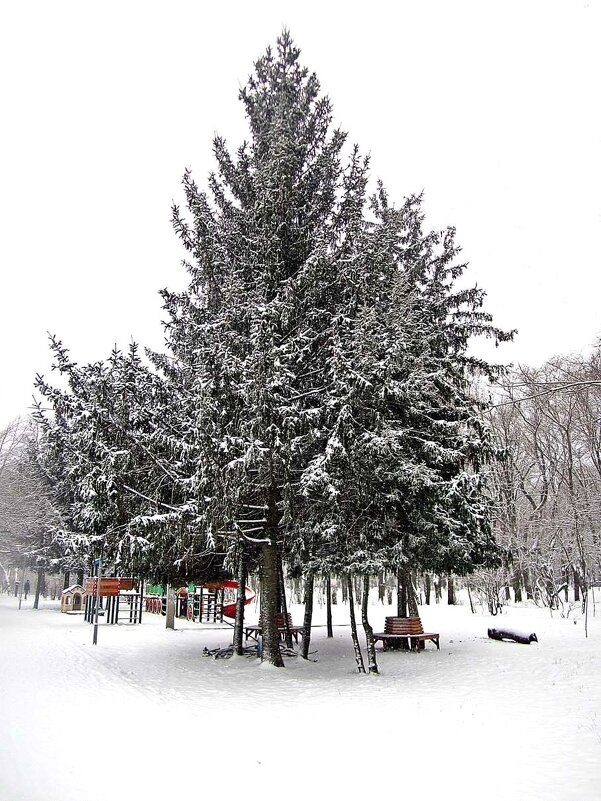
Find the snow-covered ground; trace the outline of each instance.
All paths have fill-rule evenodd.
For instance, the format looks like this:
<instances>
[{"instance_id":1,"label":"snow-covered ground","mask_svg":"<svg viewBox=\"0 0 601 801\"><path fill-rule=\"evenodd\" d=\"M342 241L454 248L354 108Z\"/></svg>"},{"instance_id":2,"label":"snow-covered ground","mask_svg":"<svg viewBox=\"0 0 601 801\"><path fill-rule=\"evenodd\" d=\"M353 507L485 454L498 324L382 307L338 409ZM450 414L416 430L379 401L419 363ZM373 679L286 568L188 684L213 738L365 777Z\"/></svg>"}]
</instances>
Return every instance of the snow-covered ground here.
<instances>
[{"instance_id":1,"label":"snow-covered ground","mask_svg":"<svg viewBox=\"0 0 601 801\"><path fill-rule=\"evenodd\" d=\"M589 619L589 637L585 640L583 619L563 619L539 608L510 607L499 617L470 613L469 606L422 606L421 615L426 630L440 632L440 652L430 642L422 653L379 652L380 677L356 674L345 605L335 606L335 638L328 641L324 626L313 629L313 663L290 657L283 671L244 658L217 660L202 656L203 648L230 644L231 629L177 621L178 631L165 631L163 616L145 615L142 626L100 626L98 646L92 646L92 628L79 616L60 614L56 601L35 612L29 599L19 612L15 597L0 597L0 801L112 801L219 797L302 798L397 798L416 790L421 798L481 799L591 801L601 797L601 615ZM539 642L527 646L487 639L487 626L502 624L538 634ZM376 631L394 610L374 603L369 614ZM292 607L293 621L302 622L302 609ZM323 623L324 609L317 609L317 623Z\"/></svg>"}]
</instances>

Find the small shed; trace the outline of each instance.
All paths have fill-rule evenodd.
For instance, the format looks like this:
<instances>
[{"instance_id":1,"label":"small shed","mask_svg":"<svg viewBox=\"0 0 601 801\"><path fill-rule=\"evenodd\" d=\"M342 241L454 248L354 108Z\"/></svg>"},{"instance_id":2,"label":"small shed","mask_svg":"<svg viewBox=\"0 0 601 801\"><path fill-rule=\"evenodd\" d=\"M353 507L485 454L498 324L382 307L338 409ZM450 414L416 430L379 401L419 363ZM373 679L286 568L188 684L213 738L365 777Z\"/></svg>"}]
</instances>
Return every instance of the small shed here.
<instances>
[{"instance_id":1,"label":"small shed","mask_svg":"<svg viewBox=\"0 0 601 801\"><path fill-rule=\"evenodd\" d=\"M83 612L85 607L86 592L82 586L78 584L75 584L62 591L61 596L61 612Z\"/></svg>"}]
</instances>

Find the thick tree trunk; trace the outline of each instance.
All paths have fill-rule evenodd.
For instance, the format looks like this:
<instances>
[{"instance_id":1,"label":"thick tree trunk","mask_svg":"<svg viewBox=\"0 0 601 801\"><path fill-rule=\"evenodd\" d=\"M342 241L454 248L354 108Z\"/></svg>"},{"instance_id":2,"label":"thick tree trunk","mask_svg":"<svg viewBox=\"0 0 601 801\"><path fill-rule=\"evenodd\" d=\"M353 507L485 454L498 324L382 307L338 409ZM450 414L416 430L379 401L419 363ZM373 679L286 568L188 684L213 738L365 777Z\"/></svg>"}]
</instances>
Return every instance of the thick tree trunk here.
<instances>
[{"instance_id":1,"label":"thick tree trunk","mask_svg":"<svg viewBox=\"0 0 601 801\"><path fill-rule=\"evenodd\" d=\"M175 630L175 607L176 603L174 586L170 583L166 583L166 625L167 629Z\"/></svg>"},{"instance_id":2,"label":"thick tree trunk","mask_svg":"<svg viewBox=\"0 0 601 801\"><path fill-rule=\"evenodd\" d=\"M346 583L350 613L351 633L358 670L361 673L365 673L365 667L361 650L358 637L357 630L354 607L354 599L352 577L348 574Z\"/></svg>"},{"instance_id":3,"label":"thick tree trunk","mask_svg":"<svg viewBox=\"0 0 601 801\"><path fill-rule=\"evenodd\" d=\"M279 644L279 635L276 618L279 611L278 601L279 597L279 557L276 542L276 529L266 529L266 534L270 537L270 541L261 545L261 611L263 647L261 657L263 661L267 661L277 667L284 666Z\"/></svg>"},{"instance_id":4,"label":"thick tree trunk","mask_svg":"<svg viewBox=\"0 0 601 801\"><path fill-rule=\"evenodd\" d=\"M403 579L407 600L407 609L409 617L418 617L419 613L416 596L414 590L412 577L410 571L404 571Z\"/></svg>"},{"instance_id":5,"label":"thick tree trunk","mask_svg":"<svg viewBox=\"0 0 601 801\"><path fill-rule=\"evenodd\" d=\"M450 573L447 578L447 605L455 605L455 594L454 579Z\"/></svg>"},{"instance_id":6,"label":"thick tree trunk","mask_svg":"<svg viewBox=\"0 0 601 801\"><path fill-rule=\"evenodd\" d=\"M362 623L365 633L367 646L368 662L368 672L378 674L378 669L376 655L375 643L373 635L373 629L368 620L368 615L369 579L369 575L365 574L364 578L362 604L361 606L362 616Z\"/></svg>"},{"instance_id":7,"label":"thick tree trunk","mask_svg":"<svg viewBox=\"0 0 601 801\"><path fill-rule=\"evenodd\" d=\"M327 633L327 638L333 638L332 613L332 602L331 579L329 574L326 579L326 611Z\"/></svg>"},{"instance_id":8,"label":"thick tree trunk","mask_svg":"<svg viewBox=\"0 0 601 801\"><path fill-rule=\"evenodd\" d=\"M43 590L45 577L45 572L44 568L40 567L37 570L37 579L35 597L33 608L38 610L40 596Z\"/></svg>"},{"instance_id":9,"label":"thick tree trunk","mask_svg":"<svg viewBox=\"0 0 601 801\"><path fill-rule=\"evenodd\" d=\"M79 570L77 574L77 583L81 586L83 586L84 580L84 570Z\"/></svg>"},{"instance_id":10,"label":"thick tree trunk","mask_svg":"<svg viewBox=\"0 0 601 801\"><path fill-rule=\"evenodd\" d=\"M313 609L314 585L314 574L308 574L305 580L304 611L303 629L301 655L303 659L308 659L311 635L311 628Z\"/></svg>"},{"instance_id":11,"label":"thick tree trunk","mask_svg":"<svg viewBox=\"0 0 601 801\"><path fill-rule=\"evenodd\" d=\"M397 617L407 617L407 594L403 571L399 571L397 575Z\"/></svg>"},{"instance_id":12,"label":"thick tree trunk","mask_svg":"<svg viewBox=\"0 0 601 801\"><path fill-rule=\"evenodd\" d=\"M63 589L67 589L70 585L70 571L66 570L65 572L64 570L64 576Z\"/></svg>"},{"instance_id":13,"label":"thick tree trunk","mask_svg":"<svg viewBox=\"0 0 601 801\"><path fill-rule=\"evenodd\" d=\"M244 618L245 596L245 590L247 578L247 559L244 545L241 541L239 550L237 577L238 585L236 599L236 606L233 639L233 644L234 652L238 655L243 655L243 638Z\"/></svg>"},{"instance_id":14,"label":"thick tree trunk","mask_svg":"<svg viewBox=\"0 0 601 801\"><path fill-rule=\"evenodd\" d=\"M577 571L573 569L574 593L574 598L575 602L580 601L580 584L579 577Z\"/></svg>"}]
</instances>

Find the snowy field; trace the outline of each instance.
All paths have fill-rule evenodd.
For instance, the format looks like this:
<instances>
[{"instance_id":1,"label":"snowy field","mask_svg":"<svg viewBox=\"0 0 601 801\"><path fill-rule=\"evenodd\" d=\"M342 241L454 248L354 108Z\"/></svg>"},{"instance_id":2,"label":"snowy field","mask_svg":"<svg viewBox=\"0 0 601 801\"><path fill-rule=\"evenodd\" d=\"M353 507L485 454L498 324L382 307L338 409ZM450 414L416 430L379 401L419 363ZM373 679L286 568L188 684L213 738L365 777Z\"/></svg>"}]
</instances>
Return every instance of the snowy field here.
<instances>
[{"instance_id":1,"label":"snowy field","mask_svg":"<svg viewBox=\"0 0 601 801\"><path fill-rule=\"evenodd\" d=\"M142 626L100 626L98 646L92 646L92 628L79 616L60 614L56 601L35 612L29 599L19 612L16 598L0 597L0 801L88 801L138 799L275 798L401 798L409 791L423 798L592 801L601 797L601 612L589 621L589 637L585 640L583 619L563 619L539 608L510 607L499 617L470 613L469 606L431 606L420 609L425 630L440 632L440 652L430 642L422 653L379 652L380 677L356 674L346 606L335 606L335 638L328 641L324 626L313 629L313 663L291 657L282 671L249 659L216 660L202 656L203 648L229 645L232 629L177 621L178 631L165 631L163 617L146 614ZM503 624L536 633L540 641L527 646L487 639L487 626ZM374 603L369 614L376 631L395 610ZM292 607L293 622L302 622L302 608ZM317 608L315 621L322 624L325 610Z\"/></svg>"}]
</instances>

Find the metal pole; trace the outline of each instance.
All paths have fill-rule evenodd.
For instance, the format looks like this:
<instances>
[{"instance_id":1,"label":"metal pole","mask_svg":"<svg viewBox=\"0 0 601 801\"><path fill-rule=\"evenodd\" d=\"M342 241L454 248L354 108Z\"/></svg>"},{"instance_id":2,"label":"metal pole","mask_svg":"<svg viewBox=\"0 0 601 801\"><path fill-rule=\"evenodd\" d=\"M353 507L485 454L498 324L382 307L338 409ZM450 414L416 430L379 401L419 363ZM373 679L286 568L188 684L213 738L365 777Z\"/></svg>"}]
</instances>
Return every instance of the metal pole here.
<instances>
[{"instance_id":1,"label":"metal pole","mask_svg":"<svg viewBox=\"0 0 601 801\"><path fill-rule=\"evenodd\" d=\"M97 580L96 588L95 611L93 638L93 644L97 645L98 625L99 604L100 594L100 588L102 568L102 559L100 558L94 561L96 568L96 582Z\"/></svg>"}]
</instances>

